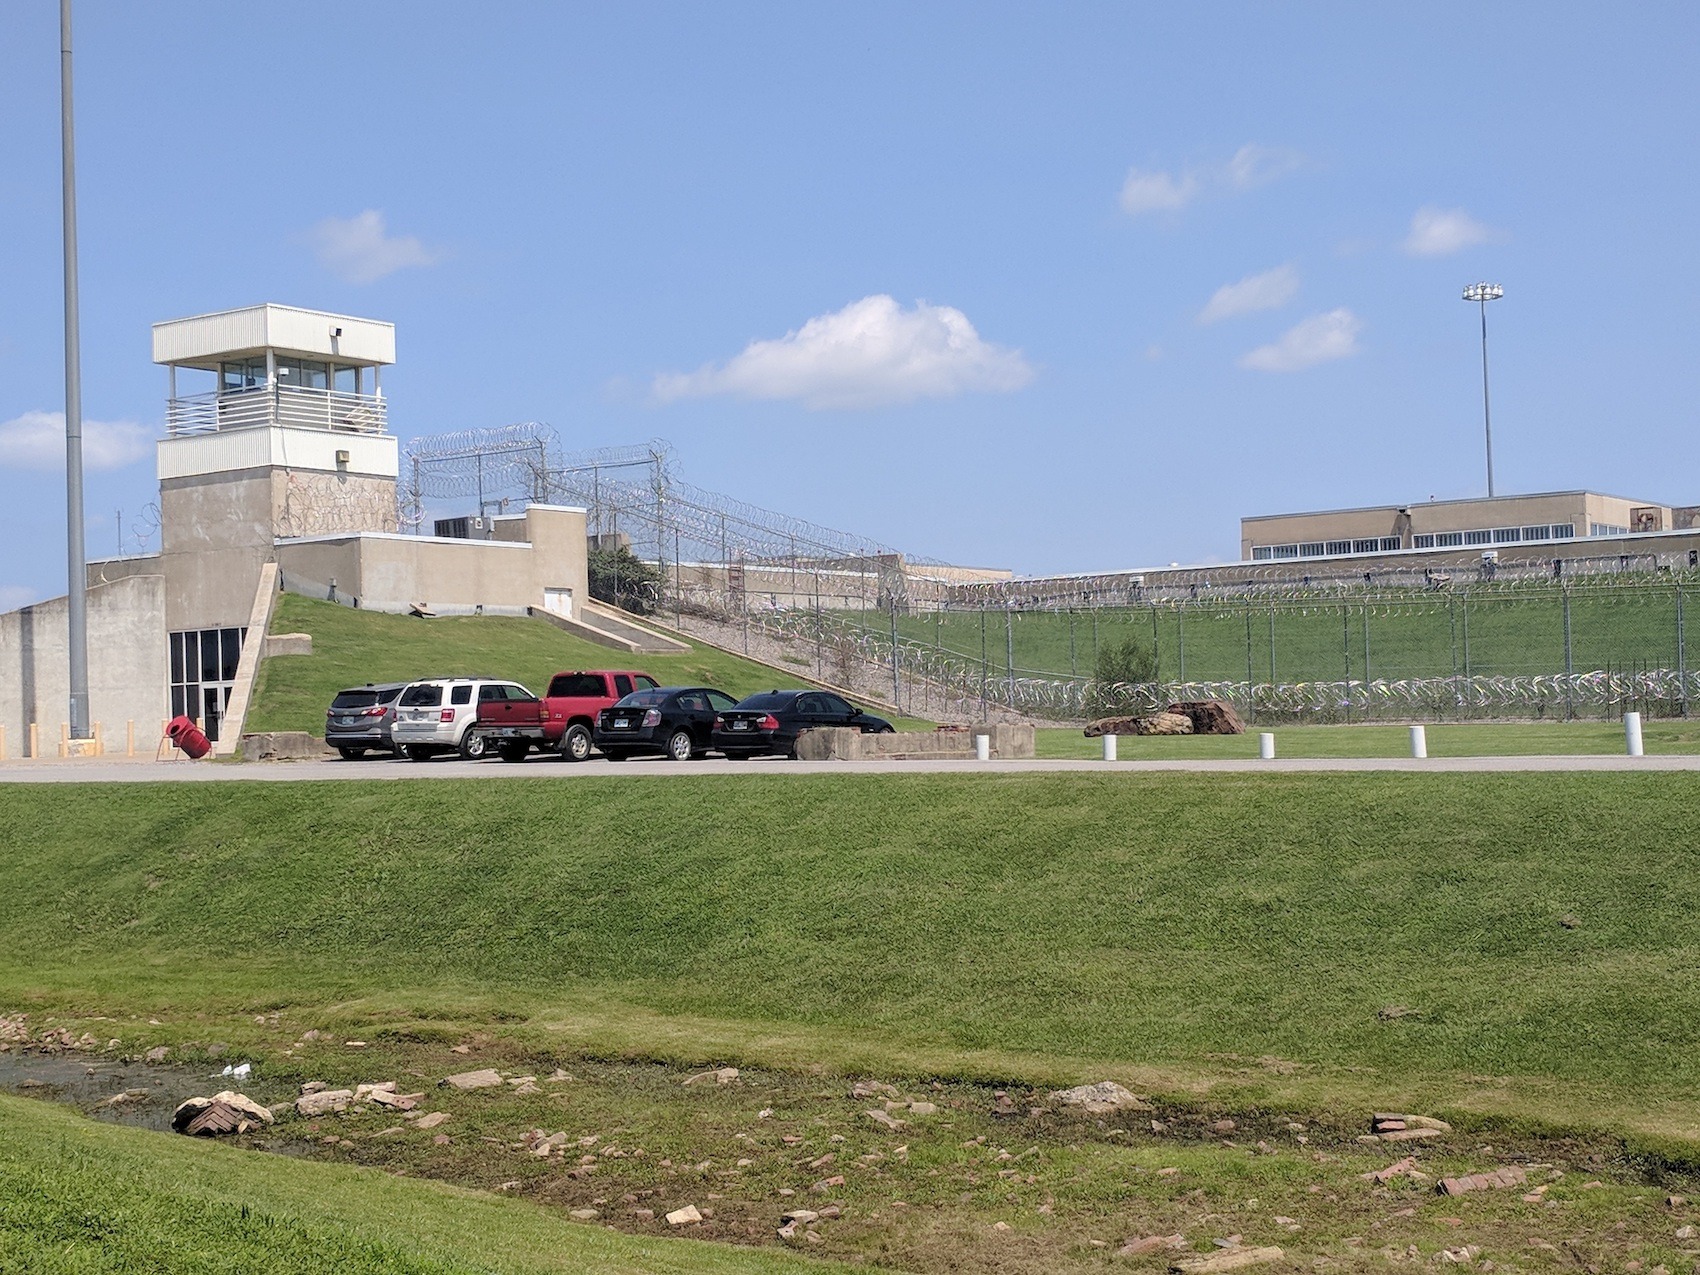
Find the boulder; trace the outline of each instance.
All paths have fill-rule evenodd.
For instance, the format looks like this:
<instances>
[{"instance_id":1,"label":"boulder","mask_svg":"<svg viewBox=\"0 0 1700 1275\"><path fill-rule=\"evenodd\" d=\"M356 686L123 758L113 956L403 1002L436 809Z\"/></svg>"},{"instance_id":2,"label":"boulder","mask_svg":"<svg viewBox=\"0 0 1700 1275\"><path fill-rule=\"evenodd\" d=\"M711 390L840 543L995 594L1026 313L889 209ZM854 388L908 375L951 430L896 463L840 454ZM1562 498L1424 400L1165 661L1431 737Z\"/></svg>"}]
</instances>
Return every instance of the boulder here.
<instances>
[{"instance_id":1,"label":"boulder","mask_svg":"<svg viewBox=\"0 0 1700 1275\"><path fill-rule=\"evenodd\" d=\"M1144 736L1158 736L1189 735L1195 733L1193 721L1187 714L1169 711L1165 711L1143 718L1135 719L1133 734Z\"/></svg>"},{"instance_id":2,"label":"boulder","mask_svg":"<svg viewBox=\"0 0 1700 1275\"><path fill-rule=\"evenodd\" d=\"M322 1089L312 1093L304 1094L295 1101L296 1113L304 1117L313 1118L346 1110L354 1095L353 1091L348 1089Z\"/></svg>"},{"instance_id":3,"label":"boulder","mask_svg":"<svg viewBox=\"0 0 1700 1275\"><path fill-rule=\"evenodd\" d=\"M465 1091L487 1088L500 1087L504 1081L495 1069L481 1069L447 1077L441 1083L458 1090Z\"/></svg>"},{"instance_id":4,"label":"boulder","mask_svg":"<svg viewBox=\"0 0 1700 1275\"><path fill-rule=\"evenodd\" d=\"M1245 732L1245 724L1231 705L1220 700L1178 702L1169 705L1164 712L1184 715L1191 721L1193 734L1237 735Z\"/></svg>"},{"instance_id":5,"label":"boulder","mask_svg":"<svg viewBox=\"0 0 1700 1275\"><path fill-rule=\"evenodd\" d=\"M1051 1092L1050 1097L1053 1102L1061 1106L1077 1108L1089 1115L1105 1115L1122 1111L1150 1111L1150 1105L1116 1082L1106 1081L1077 1087L1069 1090Z\"/></svg>"},{"instance_id":6,"label":"boulder","mask_svg":"<svg viewBox=\"0 0 1700 1275\"><path fill-rule=\"evenodd\" d=\"M196 1136L209 1136L246 1132L251 1128L274 1123L274 1117L268 1109L238 1092L224 1090L210 1098L198 1097L186 1100L173 1112L172 1127L178 1132Z\"/></svg>"}]
</instances>

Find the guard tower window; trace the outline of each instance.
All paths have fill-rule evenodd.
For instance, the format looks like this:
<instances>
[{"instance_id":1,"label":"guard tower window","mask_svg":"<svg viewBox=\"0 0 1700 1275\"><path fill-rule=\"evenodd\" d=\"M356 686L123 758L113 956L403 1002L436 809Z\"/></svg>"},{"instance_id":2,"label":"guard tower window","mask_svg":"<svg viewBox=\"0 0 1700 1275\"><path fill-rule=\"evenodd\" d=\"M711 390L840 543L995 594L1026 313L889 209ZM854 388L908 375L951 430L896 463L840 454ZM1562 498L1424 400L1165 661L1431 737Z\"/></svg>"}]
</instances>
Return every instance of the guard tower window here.
<instances>
[{"instance_id":1,"label":"guard tower window","mask_svg":"<svg viewBox=\"0 0 1700 1275\"><path fill-rule=\"evenodd\" d=\"M232 392L266 387L266 362L264 358L251 358L241 361L220 363L220 392Z\"/></svg>"},{"instance_id":2,"label":"guard tower window","mask_svg":"<svg viewBox=\"0 0 1700 1275\"><path fill-rule=\"evenodd\" d=\"M278 385L324 390L329 388L329 364L321 361L279 358L277 362Z\"/></svg>"}]
</instances>

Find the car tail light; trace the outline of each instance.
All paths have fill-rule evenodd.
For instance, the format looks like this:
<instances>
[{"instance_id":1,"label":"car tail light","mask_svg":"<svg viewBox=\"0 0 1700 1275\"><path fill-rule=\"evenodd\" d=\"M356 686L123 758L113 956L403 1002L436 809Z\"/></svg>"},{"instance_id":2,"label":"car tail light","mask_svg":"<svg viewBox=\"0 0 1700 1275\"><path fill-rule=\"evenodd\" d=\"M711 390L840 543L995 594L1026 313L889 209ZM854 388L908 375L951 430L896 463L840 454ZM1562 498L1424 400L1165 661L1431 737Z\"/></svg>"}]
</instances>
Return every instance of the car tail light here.
<instances>
[{"instance_id":1,"label":"car tail light","mask_svg":"<svg viewBox=\"0 0 1700 1275\"><path fill-rule=\"evenodd\" d=\"M764 731L777 731L780 725L776 717L771 714L765 714L758 724L758 729Z\"/></svg>"},{"instance_id":2,"label":"car tail light","mask_svg":"<svg viewBox=\"0 0 1700 1275\"><path fill-rule=\"evenodd\" d=\"M456 710L452 708L446 708L441 711L439 720L442 722L452 722L455 720Z\"/></svg>"},{"instance_id":3,"label":"car tail light","mask_svg":"<svg viewBox=\"0 0 1700 1275\"><path fill-rule=\"evenodd\" d=\"M650 727L659 726L661 719L661 715L658 709L651 708L645 712L642 723L643 727Z\"/></svg>"},{"instance_id":4,"label":"car tail light","mask_svg":"<svg viewBox=\"0 0 1700 1275\"><path fill-rule=\"evenodd\" d=\"M383 706L376 706L363 711L362 715L380 717L384 716L388 710Z\"/></svg>"},{"instance_id":5,"label":"car tail light","mask_svg":"<svg viewBox=\"0 0 1700 1275\"><path fill-rule=\"evenodd\" d=\"M713 729L718 730L724 729L725 725L725 718L721 715L717 714L714 719L713 725Z\"/></svg>"}]
</instances>

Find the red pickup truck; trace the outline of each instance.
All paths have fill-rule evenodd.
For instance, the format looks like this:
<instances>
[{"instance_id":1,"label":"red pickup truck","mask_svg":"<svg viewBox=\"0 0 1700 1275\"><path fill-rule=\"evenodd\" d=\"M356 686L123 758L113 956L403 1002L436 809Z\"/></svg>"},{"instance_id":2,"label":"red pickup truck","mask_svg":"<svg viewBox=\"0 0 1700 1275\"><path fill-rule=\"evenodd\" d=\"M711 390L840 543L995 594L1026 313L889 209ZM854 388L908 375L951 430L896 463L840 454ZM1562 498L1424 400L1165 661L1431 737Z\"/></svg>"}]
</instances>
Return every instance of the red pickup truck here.
<instances>
[{"instance_id":1,"label":"red pickup truck","mask_svg":"<svg viewBox=\"0 0 1700 1275\"><path fill-rule=\"evenodd\" d=\"M592 752L592 733L597 713L635 690L654 689L658 681L644 672L613 670L559 672L551 678L543 699L480 701L475 732L487 747L476 750L479 756L492 749L506 760L522 760L533 746L540 751L556 751L565 761L584 761Z\"/></svg>"}]
</instances>

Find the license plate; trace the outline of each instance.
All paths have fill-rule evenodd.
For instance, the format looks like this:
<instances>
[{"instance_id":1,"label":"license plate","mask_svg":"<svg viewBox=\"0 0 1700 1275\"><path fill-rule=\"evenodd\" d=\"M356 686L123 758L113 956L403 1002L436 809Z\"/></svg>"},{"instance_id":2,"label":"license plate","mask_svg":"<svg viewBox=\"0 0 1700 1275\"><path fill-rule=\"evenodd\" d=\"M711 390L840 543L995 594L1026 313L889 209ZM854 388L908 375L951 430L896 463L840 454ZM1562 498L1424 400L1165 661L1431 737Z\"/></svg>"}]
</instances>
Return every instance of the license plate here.
<instances>
[{"instance_id":1,"label":"license plate","mask_svg":"<svg viewBox=\"0 0 1700 1275\"><path fill-rule=\"evenodd\" d=\"M629 728L631 719L622 717L613 719L613 726L618 729Z\"/></svg>"},{"instance_id":2,"label":"license plate","mask_svg":"<svg viewBox=\"0 0 1700 1275\"><path fill-rule=\"evenodd\" d=\"M335 724L344 727L351 727L357 725L357 720L353 718L337 718Z\"/></svg>"},{"instance_id":3,"label":"license plate","mask_svg":"<svg viewBox=\"0 0 1700 1275\"><path fill-rule=\"evenodd\" d=\"M750 723L742 720L735 720L729 724L730 729L736 731L747 731L750 727Z\"/></svg>"},{"instance_id":4,"label":"license plate","mask_svg":"<svg viewBox=\"0 0 1700 1275\"><path fill-rule=\"evenodd\" d=\"M497 733L503 737L512 737L517 733L515 728L511 727L503 727Z\"/></svg>"}]
</instances>

